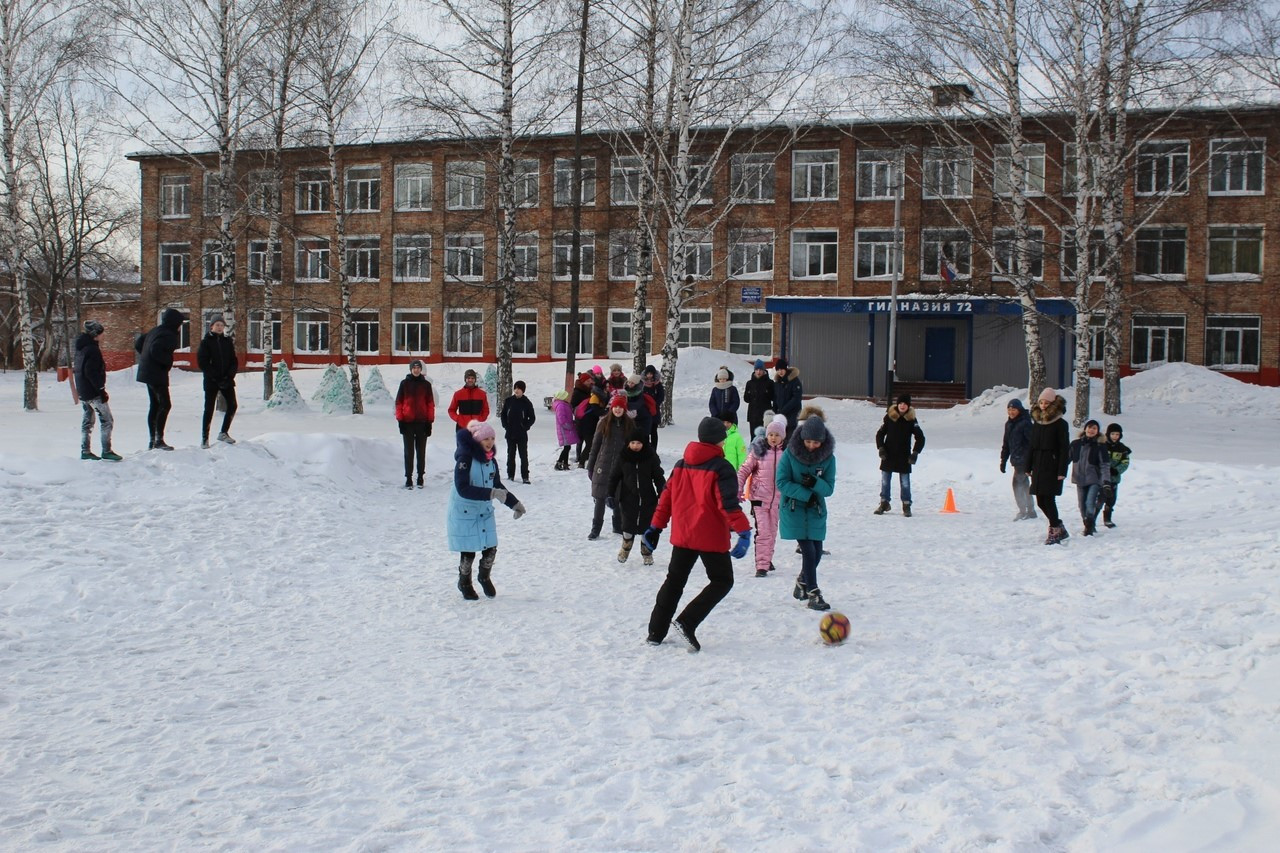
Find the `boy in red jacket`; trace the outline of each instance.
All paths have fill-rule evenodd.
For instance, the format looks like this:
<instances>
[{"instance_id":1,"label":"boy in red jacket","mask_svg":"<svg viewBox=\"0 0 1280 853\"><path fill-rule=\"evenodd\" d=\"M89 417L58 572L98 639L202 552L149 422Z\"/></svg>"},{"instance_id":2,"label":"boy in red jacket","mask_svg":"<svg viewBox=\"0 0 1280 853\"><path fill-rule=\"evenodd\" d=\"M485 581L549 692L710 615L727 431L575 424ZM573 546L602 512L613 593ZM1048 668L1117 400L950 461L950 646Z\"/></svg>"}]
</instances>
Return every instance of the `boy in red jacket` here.
<instances>
[{"instance_id":1,"label":"boy in red jacket","mask_svg":"<svg viewBox=\"0 0 1280 853\"><path fill-rule=\"evenodd\" d=\"M675 464L643 540L650 549L654 548L658 534L670 520L675 521L671 538L673 549L666 579L660 589L650 618L648 644L659 645L665 638L671 624L695 653L701 649L695 633L697 627L733 587L733 574L728 545L730 532L737 532L739 537L731 553L735 559L747 555L751 541L751 524L739 507L736 473L724 457L721 446L726 437L726 427L718 418L706 417L698 424L698 441L688 444L682 459ZM700 557L710 582L684 609L676 619L672 620L693 566Z\"/></svg>"},{"instance_id":2,"label":"boy in red jacket","mask_svg":"<svg viewBox=\"0 0 1280 853\"><path fill-rule=\"evenodd\" d=\"M466 429L472 421L486 422L490 413L487 395L483 388L478 387L478 375L474 369L467 369L464 374L464 385L455 392L447 410L448 416L455 421L458 430Z\"/></svg>"}]
</instances>

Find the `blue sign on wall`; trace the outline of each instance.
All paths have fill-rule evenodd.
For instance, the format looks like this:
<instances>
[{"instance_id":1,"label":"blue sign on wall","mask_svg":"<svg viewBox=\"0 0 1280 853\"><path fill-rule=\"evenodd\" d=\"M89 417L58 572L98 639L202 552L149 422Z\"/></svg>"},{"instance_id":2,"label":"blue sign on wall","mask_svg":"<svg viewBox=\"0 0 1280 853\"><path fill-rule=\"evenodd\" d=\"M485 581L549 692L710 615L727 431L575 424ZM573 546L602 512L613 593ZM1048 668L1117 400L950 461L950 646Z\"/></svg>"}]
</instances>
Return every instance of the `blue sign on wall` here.
<instances>
[{"instance_id":1,"label":"blue sign on wall","mask_svg":"<svg viewBox=\"0 0 1280 853\"><path fill-rule=\"evenodd\" d=\"M762 287L741 287L741 302L744 304L760 304L763 300L763 291Z\"/></svg>"}]
</instances>

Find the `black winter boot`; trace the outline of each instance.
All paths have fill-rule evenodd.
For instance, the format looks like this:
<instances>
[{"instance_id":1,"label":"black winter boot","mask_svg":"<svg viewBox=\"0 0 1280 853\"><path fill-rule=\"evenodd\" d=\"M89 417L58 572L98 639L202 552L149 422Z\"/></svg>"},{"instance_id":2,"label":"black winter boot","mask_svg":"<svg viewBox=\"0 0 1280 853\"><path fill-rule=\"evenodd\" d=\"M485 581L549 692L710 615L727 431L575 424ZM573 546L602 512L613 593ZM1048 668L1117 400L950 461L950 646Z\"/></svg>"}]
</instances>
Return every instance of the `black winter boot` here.
<instances>
[{"instance_id":1,"label":"black winter boot","mask_svg":"<svg viewBox=\"0 0 1280 853\"><path fill-rule=\"evenodd\" d=\"M872 514L881 515L888 511L892 507L888 501L882 500Z\"/></svg>"},{"instance_id":2,"label":"black winter boot","mask_svg":"<svg viewBox=\"0 0 1280 853\"><path fill-rule=\"evenodd\" d=\"M413 481L411 476L406 476L405 483L405 489L413 489L414 487Z\"/></svg>"},{"instance_id":3,"label":"black winter boot","mask_svg":"<svg viewBox=\"0 0 1280 853\"><path fill-rule=\"evenodd\" d=\"M477 579L486 597L491 598L496 597L496 589L491 580L491 573L496 557L496 546L486 549L482 552L479 564Z\"/></svg>"},{"instance_id":4,"label":"black winter boot","mask_svg":"<svg viewBox=\"0 0 1280 853\"><path fill-rule=\"evenodd\" d=\"M807 607L812 610L821 611L831 610L831 606L824 599L821 592L817 587L808 591L808 602Z\"/></svg>"},{"instance_id":5,"label":"black winter boot","mask_svg":"<svg viewBox=\"0 0 1280 853\"><path fill-rule=\"evenodd\" d=\"M598 540L601 532L601 526L599 525L593 524L587 538L590 540Z\"/></svg>"},{"instance_id":6,"label":"black winter boot","mask_svg":"<svg viewBox=\"0 0 1280 853\"><path fill-rule=\"evenodd\" d=\"M1109 528L1113 528L1116 526L1112 520L1112 507L1105 507L1103 511L1103 522L1105 527Z\"/></svg>"},{"instance_id":7,"label":"black winter boot","mask_svg":"<svg viewBox=\"0 0 1280 853\"><path fill-rule=\"evenodd\" d=\"M911 502L904 502L902 505L902 513L904 517L912 517Z\"/></svg>"},{"instance_id":8,"label":"black winter boot","mask_svg":"<svg viewBox=\"0 0 1280 853\"><path fill-rule=\"evenodd\" d=\"M809 590L807 586L802 580L801 576L798 574L793 591L793 597L797 600L805 600L809 594Z\"/></svg>"},{"instance_id":9,"label":"black winter boot","mask_svg":"<svg viewBox=\"0 0 1280 853\"><path fill-rule=\"evenodd\" d=\"M479 596L474 588L472 581L472 563L474 558L474 554L462 555L459 567L459 577L457 585L465 600L478 600Z\"/></svg>"}]
</instances>

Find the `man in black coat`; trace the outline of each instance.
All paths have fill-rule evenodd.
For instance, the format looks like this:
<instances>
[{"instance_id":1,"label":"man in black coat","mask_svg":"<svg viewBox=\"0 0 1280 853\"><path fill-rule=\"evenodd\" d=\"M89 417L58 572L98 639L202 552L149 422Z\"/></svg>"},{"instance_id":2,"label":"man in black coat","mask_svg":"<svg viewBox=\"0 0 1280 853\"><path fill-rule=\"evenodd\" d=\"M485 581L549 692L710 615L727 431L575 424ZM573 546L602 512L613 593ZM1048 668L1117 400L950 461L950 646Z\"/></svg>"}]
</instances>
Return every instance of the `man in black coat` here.
<instances>
[{"instance_id":1,"label":"man in black coat","mask_svg":"<svg viewBox=\"0 0 1280 853\"><path fill-rule=\"evenodd\" d=\"M164 440L164 432L171 405L169 389L169 373L172 367L174 354L180 343L180 330L185 316L175 308L168 308L163 313L159 324L136 341L135 349L138 354L137 381L147 385L149 399L148 422L150 437L148 449L174 450Z\"/></svg>"},{"instance_id":2,"label":"man in black coat","mask_svg":"<svg viewBox=\"0 0 1280 853\"><path fill-rule=\"evenodd\" d=\"M526 384L518 379L513 386L513 394L505 400L500 411L500 421L504 428L507 448L507 472L509 481L515 479L515 460L518 452L520 460L522 483L529 484L528 441L528 432L537 419L531 400L525 396Z\"/></svg>"},{"instance_id":3,"label":"man in black coat","mask_svg":"<svg viewBox=\"0 0 1280 853\"><path fill-rule=\"evenodd\" d=\"M880 458L881 481L880 502L873 514L882 514L890 508L889 497L893 473L898 472L903 515L910 518L912 501L910 479L912 467L925 444L925 436L919 424L909 394L900 394L895 403L890 406L876 435L876 443Z\"/></svg>"},{"instance_id":4,"label":"man in black coat","mask_svg":"<svg viewBox=\"0 0 1280 853\"><path fill-rule=\"evenodd\" d=\"M744 386L743 400L747 405L747 417L749 429L748 442L754 439L755 430L764 425L764 416L766 411L775 411L775 383L770 376L763 360L756 359L752 374Z\"/></svg>"},{"instance_id":5,"label":"man in black coat","mask_svg":"<svg viewBox=\"0 0 1280 853\"><path fill-rule=\"evenodd\" d=\"M211 320L208 333L201 342L197 355L197 363L203 374L204 406L202 424L202 448L208 448L211 422L218 394L222 394L225 402L225 412L221 429L216 439L229 444L235 444L235 440L229 435L229 429L238 407L235 391L235 377L238 371L238 358L235 351L234 342L225 336L225 321L221 315L214 315Z\"/></svg>"},{"instance_id":6,"label":"man in black coat","mask_svg":"<svg viewBox=\"0 0 1280 853\"><path fill-rule=\"evenodd\" d=\"M101 323L91 320L84 323L85 332L76 338L73 366L74 379L83 410L81 459L118 461L123 458L111 449L111 440L114 421L108 403L109 398L106 389L106 370L98 339L105 330ZM98 457L91 452L91 435L95 412L101 427L100 437L102 456Z\"/></svg>"},{"instance_id":7,"label":"man in black coat","mask_svg":"<svg viewBox=\"0 0 1280 853\"><path fill-rule=\"evenodd\" d=\"M803 391L799 369L791 366L785 358L779 356L775 362L774 398L775 404L775 413L784 415L787 420L787 439L789 440L796 427L798 418L803 402Z\"/></svg>"}]
</instances>

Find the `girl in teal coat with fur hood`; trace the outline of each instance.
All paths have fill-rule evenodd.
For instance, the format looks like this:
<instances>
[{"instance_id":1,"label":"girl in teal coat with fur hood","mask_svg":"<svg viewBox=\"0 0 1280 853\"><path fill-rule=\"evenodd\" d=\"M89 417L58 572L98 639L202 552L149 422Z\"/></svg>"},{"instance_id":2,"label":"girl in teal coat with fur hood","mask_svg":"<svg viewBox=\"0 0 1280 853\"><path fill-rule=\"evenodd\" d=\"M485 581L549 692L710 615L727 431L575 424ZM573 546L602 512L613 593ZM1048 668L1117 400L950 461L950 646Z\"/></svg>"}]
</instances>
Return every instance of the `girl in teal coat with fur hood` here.
<instances>
[{"instance_id":1,"label":"girl in teal coat with fur hood","mask_svg":"<svg viewBox=\"0 0 1280 853\"><path fill-rule=\"evenodd\" d=\"M826 499L833 495L836 472L836 460L834 454L834 438L826 427L822 410L810 405L801 412L802 422L793 433L777 468L776 480L781 499L779 526L780 539L797 540L802 556L802 568L793 590L793 598L806 601L811 610L830 610L818 586L817 567L821 559L827 524Z\"/></svg>"}]
</instances>

